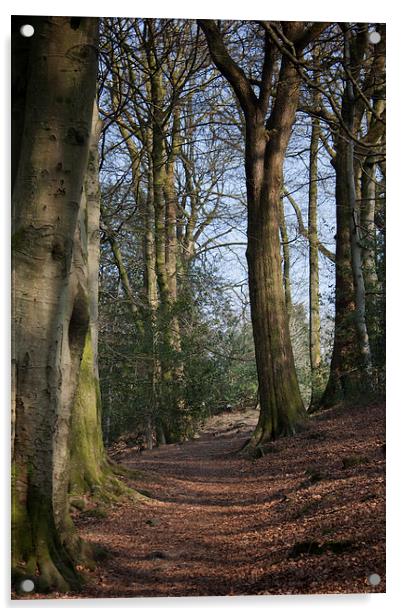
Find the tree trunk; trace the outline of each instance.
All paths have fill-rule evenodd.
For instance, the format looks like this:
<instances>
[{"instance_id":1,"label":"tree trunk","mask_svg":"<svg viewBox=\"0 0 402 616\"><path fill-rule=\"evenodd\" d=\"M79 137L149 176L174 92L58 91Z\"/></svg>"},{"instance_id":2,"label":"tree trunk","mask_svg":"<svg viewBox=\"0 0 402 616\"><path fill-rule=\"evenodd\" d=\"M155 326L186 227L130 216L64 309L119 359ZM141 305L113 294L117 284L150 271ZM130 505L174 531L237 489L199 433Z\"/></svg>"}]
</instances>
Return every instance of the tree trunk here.
<instances>
[{"instance_id":1,"label":"tree trunk","mask_svg":"<svg viewBox=\"0 0 402 616\"><path fill-rule=\"evenodd\" d=\"M159 347L160 355L161 377L159 402L160 406L160 416L157 420L159 438L168 442L176 442L184 437L185 433L184 409L185 405L180 394L180 386L183 375L183 367L180 363L181 343L179 320L176 313L177 291L177 268L178 254L176 228L177 208L177 201L174 189L174 164L178 151L177 143L179 123L178 109L173 110L173 124L171 150L168 155L166 145L166 132L164 123L165 89L162 72L157 66L153 46L148 53L148 60L151 71L151 91L153 111L152 116L152 175L153 183L155 255L157 280L159 292L159 325L162 343Z\"/></svg>"},{"instance_id":2,"label":"tree trunk","mask_svg":"<svg viewBox=\"0 0 402 616\"><path fill-rule=\"evenodd\" d=\"M370 346L373 351L374 363L378 364L376 353L381 337L381 320L379 308L382 289L379 280L377 269L377 234L375 222L376 204L376 185L375 172L376 168L375 157L369 157L364 161L362 176L362 202L360 210L360 224L362 232L362 263L366 294L367 320L367 325L370 342Z\"/></svg>"},{"instance_id":3,"label":"tree trunk","mask_svg":"<svg viewBox=\"0 0 402 616\"><path fill-rule=\"evenodd\" d=\"M13 195L13 352L15 365L16 415L14 456L13 460L12 537L13 566L27 575L36 576L39 588L55 587L64 590L80 584L73 565L75 554L69 550L72 525L68 515L69 447L70 420L89 320L90 305L83 273L73 265L83 257L83 248L77 225L88 156L92 112L96 86L97 62L96 54L98 20L93 18L55 18L41 18L32 41L25 111L25 126Z\"/></svg>"},{"instance_id":4,"label":"tree trunk","mask_svg":"<svg viewBox=\"0 0 402 616\"><path fill-rule=\"evenodd\" d=\"M335 326L333 351L331 361L329 379L320 403L320 408L328 408L343 399L354 397L357 391L360 378L358 369L359 363L359 349L354 318L355 304L353 277L351 263L350 222L350 217L348 183L348 166L347 143L340 137L337 147L335 167L336 173L336 244L335 303Z\"/></svg>"},{"instance_id":5,"label":"tree trunk","mask_svg":"<svg viewBox=\"0 0 402 616\"><path fill-rule=\"evenodd\" d=\"M246 168L248 191L248 237L247 256L249 276L250 303L256 358L260 400L260 414L258 424L247 448L252 449L263 442L287 435L294 434L304 418L304 406L300 395L291 345L281 265L281 250L279 233L280 203L284 149L279 148L275 136L267 146L264 124L249 132L246 144ZM261 155L263 164L261 168Z\"/></svg>"},{"instance_id":6,"label":"tree trunk","mask_svg":"<svg viewBox=\"0 0 402 616\"><path fill-rule=\"evenodd\" d=\"M281 195L279 213L279 221L283 260L283 281L285 292L285 301L286 309L290 319L292 309L291 289L290 266L290 258L289 241L285 217L283 198Z\"/></svg>"},{"instance_id":7,"label":"tree trunk","mask_svg":"<svg viewBox=\"0 0 402 616\"><path fill-rule=\"evenodd\" d=\"M94 105L94 110L88 163L80 215L80 234L86 244L83 262L75 264L85 271L87 290L89 301L89 326L86 333L85 344L80 366L78 384L71 417L70 460L70 476L69 487L70 499L86 494L91 495L95 500L108 501L128 490L115 477L108 463L102 437L101 404L98 364L98 283L100 250L99 243L99 228L100 204L98 145L100 129L97 105Z\"/></svg>"},{"instance_id":8,"label":"tree trunk","mask_svg":"<svg viewBox=\"0 0 402 616\"><path fill-rule=\"evenodd\" d=\"M232 86L244 114L246 126L245 163L247 189L248 235L247 256L249 275L250 305L254 339L261 409L258 424L245 450L252 450L261 443L285 435L293 434L306 416L298 385L290 337L281 266L281 251L279 235L281 190L283 183L283 163L295 116L299 97L300 77L293 61L282 55L280 70L276 82L276 93L267 122L266 117L272 90L275 61L272 44L272 32L269 22L262 22L265 32L265 45L259 97L255 93L244 72L233 60L223 42L222 36L214 21L209 20L198 20L206 36L210 52L215 64ZM304 22L282 22L284 37L295 42L295 55L300 53L306 40ZM318 25L316 36L324 26Z\"/></svg>"},{"instance_id":9,"label":"tree trunk","mask_svg":"<svg viewBox=\"0 0 402 616\"><path fill-rule=\"evenodd\" d=\"M336 171L336 193L337 215L335 329L334 345L329 380L320 406L330 406L340 400L352 399L373 389L371 353L366 321L365 290L362 262L360 231L360 217L356 202L356 185L353 135L357 134L361 120L356 112L356 96L350 75L345 77L345 88L342 99L342 119L347 131L340 127L336 147L335 167ZM352 68L351 59L351 30L346 30L344 34L344 58L346 67L350 74L357 70L356 57Z\"/></svg>"},{"instance_id":10,"label":"tree trunk","mask_svg":"<svg viewBox=\"0 0 402 616\"><path fill-rule=\"evenodd\" d=\"M318 176L317 170L318 162L318 153L320 130L319 120L313 118L310 148L309 175L309 200L308 223L309 253L309 344L311 375L311 394L309 412L313 412L317 407L322 394L321 352L320 337L320 313L319 280L318 236L317 225L317 210Z\"/></svg>"},{"instance_id":11,"label":"tree trunk","mask_svg":"<svg viewBox=\"0 0 402 616\"><path fill-rule=\"evenodd\" d=\"M355 292L355 321L361 359L361 372L365 382L361 384L366 391L370 391L373 386L372 380L373 376L370 346L366 322L366 296L362 262L360 231L360 213L356 201L356 189L354 155L354 142L350 135L347 139L346 159L349 213L352 270ZM355 97L354 88L349 75L346 80L344 95L347 103L344 107L346 120L349 131L353 134L355 127ZM345 62L349 72L351 69L351 32L346 32L344 47Z\"/></svg>"}]
</instances>

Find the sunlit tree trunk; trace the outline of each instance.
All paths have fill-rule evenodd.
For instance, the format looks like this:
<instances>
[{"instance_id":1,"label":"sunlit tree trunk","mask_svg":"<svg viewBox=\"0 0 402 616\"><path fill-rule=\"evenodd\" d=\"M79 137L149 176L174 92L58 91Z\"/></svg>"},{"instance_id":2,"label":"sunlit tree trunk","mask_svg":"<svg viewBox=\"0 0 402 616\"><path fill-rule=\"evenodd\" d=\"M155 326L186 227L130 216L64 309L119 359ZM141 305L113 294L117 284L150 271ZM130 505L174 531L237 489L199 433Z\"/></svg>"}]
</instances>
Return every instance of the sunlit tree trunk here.
<instances>
[{"instance_id":1,"label":"sunlit tree trunk","mask_svg":"<svg viewBox=\"0 0 402 616\"><path fill-rule=\"evenodd\" d=\"M349 216L351 247L352 268L355 291L355 320L362 365L362 372L367 390L371 390L373 386L372 380L373 376L370 344L366 321L366 294L362 263L362 254L360 224L360 209L357 204L354 159L355 148L353 139L349 137L347 144L347 175L348 199L350 211ZM346 80L347 112L346 118L349 130L352 134L355 129L355 94L351 79L349 76ZM351 53L350 32L345 32L345 60L347 68L350 73L352 60Z\"/></svg>"},{"instance_id":2,"label":"sunlit tree trunk","mask_svg":"<svg viewBox=\"0 0 402 616\"><path fill-rule=\"evenodd\" d=\"M320 129L319 120L313 118L310 146L309 175L309 199L308 222L309 252L309 344L311 375L311 396L309 409L309 413L315 410L322 394L321 354L320 333L320 312L319 279L318 237L317 222L318 171L318 153Z\"/></svg>"},{"instance_id":3,"label":"sunlit tree trunk","mask_svg":"<svg viewBox=\"0 0 402 616\"><path fill-rule=\"evenodd\" d=\"M246 174L248 189L248 236L247 257L249 272L250 303L254 337L261 409L258 424L249 444L251 448L262 442L281 436L292 434L296 431L304 416L304 408L299 391L290 339L288 313L286 305L281 264L281 250L279 233L280 207L280 197L282 185L282 168L287 141L285 136L275 137L267 143L263 121L259 126L248 127L246 142Z\"/></svg>"},{"instance_id":4,"label":"sunlit tree trunk","mask_svg":"<svg viewBox=\"0 0 402 616\"><path fill-rule=\"evenodd\" d=\"M376 205L376 166L375 157L368 156L364 163L362 173L362 199L360 211L360 224L362 232L362 263L366 294L367 318L367 325L370 342L374 350L377 349L379 336L381 331L380 323L381 319L379 312L379 300L382 291L377 270L377 232L375 223Z\"/></svg>"},{"instance_id":5,"label":"sunlit tree trunk","mask_svg":"<svg viewBox=\"0 0 402 616\"><path fill-rule=\"evenodd\" d=\"M32 41L25 108L25 124L13 194L13 350L15 366L16 416L13 466L12 529L13 566L36 579L39 587L66 589L76 586L79 582L73 563L76 556L71 543L72 525L68 513L69 453L70 421L89 321L90 305L84 272L74 265L82 261L85 248L77 227L88 158L97 69L97 18L41 18Z\"/></svg>"},{"instance_id":6,"label":"sunlit tree trunk","mask_svg":"<svg viewBox=\"0 0 402 616\"><path fill-rule=\"evenodd\" d=\"M179 108L173 108L172 134L169 152L167 150L165 119L165 86L162 72L159 67L152 32L152 26L147 57L150 71L150 91L152 102L152 147L151 154L152 164L155 253L156 273L159 295L158 327L162 342L159 346L160 353L161 385L159 401L161 408L161 416L158 420L158 437L161 442L173 442L185 437L184 402L180 395L180 390L183 374L183 368L180 357L181 349L180 325L177 313L177 288L178 252L176 224L177 220L177 198L174 187L174 164L178 154L179 120Z\"/></svg>"}]
</instances>

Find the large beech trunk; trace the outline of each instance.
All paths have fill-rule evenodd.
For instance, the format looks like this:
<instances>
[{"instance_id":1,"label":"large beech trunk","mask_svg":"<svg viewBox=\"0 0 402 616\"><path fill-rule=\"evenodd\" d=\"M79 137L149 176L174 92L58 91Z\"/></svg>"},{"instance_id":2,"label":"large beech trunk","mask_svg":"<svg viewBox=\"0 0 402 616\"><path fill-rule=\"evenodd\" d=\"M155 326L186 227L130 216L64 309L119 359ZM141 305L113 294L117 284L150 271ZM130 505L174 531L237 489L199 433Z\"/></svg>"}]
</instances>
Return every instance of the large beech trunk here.
<instances>
[{"instance_id":1,"label":"large beech trunk","mask_svg":"<svg viewBox=\"0 0 402 616\"><path fill-rule=\"evenodd\" d=\"M32 41L25 108L25 124L13 194L13 350L15 401L15 434L13 464L12 527L12 559L14 568L35 578L39 587L66 589L80 584L73 563L75 559L72 537L72 524L68 514L69 451L70 419L78 381L79 369L90 318L90 307L84 271L76 265L83 262L85 250L79 222L84 179L87 168L92 113L96 86L97 60L96 56L98 20L93 18L55 18L41 18Z\"/></svg>"}]
</instances>

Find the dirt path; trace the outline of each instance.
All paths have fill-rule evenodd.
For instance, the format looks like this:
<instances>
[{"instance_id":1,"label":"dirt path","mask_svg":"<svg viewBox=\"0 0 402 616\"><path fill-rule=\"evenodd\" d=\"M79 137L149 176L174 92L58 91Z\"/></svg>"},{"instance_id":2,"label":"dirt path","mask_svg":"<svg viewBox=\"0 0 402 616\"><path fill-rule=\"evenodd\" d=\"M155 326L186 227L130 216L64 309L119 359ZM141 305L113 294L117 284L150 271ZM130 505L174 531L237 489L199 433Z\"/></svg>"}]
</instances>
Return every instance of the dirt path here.
<instances>
[{"instance_id":1,"label":"dirt path","mask_svg":"<svg viewBox=\"0 0 402 616\"><path fill-rule=\"evenodd\" d=\"M180 445L165 446L124 460L125 465L147 472L144 478L132 484L153 498L137 505L127 504L116 506L105 519L95 520L82 516L77 522L81 535L108 548L109 556L90 576L82 596L107 597L318 593L385 592L385 564L384 408L379 406L345 410L333 410L312 420L303 434L275 442L265 457L252 461L246 461L233 454L245 440L256 417L251 411L243 426L234 418L215 418L207 431L196 440ZM373 573L381 575L381 584L372 588L366 578ZM231 430L227 422L238 423Z\"/></svg>"}]
</instances>

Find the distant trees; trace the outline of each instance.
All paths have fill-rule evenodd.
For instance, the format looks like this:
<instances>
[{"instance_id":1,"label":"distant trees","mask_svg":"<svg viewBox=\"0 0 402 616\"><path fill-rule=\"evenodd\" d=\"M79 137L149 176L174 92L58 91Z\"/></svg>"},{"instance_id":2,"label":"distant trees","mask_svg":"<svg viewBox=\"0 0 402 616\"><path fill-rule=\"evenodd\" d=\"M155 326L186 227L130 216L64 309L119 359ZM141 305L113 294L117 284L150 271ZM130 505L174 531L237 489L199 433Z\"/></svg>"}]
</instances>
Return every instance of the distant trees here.
<instances>
[{"instance_id":1,"label":"distant trees","mask_svg":"<svg viewBox=\"0 0 402 616\"><path fill-rule=\"evenodd\" d=\"M321 406L330 406L340 399L346 400L377 390L378 365L374 374L366 306L366 298L371 304L377 299L376 291L367 295L366 284L368 269L374 277L378 268L372 250L376 243L377 232L373 224L373 203L366 191L371 175L364 166L364 161L381 157L384 151L385 105L384 93L385 75L385 30L380 25L381 41L376 48L370 42L368 24L341 24L342 56L342 71L339 77L344 83L340 101L335 96L329 96L330 110L316 109L316 113L330 123L333 144L332 161L336 174L336 282L335 305L335 333L329 380L321 402ZM370 267L364 267L364 261L368 257ZM371 215L365 217L369 209Z\"/></svg>"},{"instance_id":2,"label":"distant trees","mask_svg":"<svg viewBox=\"0 0 402 616\"><path fill-rule=\"evenodd\" d=\"M223 97L214 90L213 83L216 78L210 71L206 46L194 22L179 20L150 20L106 19L102 31L102 68L101 111L105 119L102 177L103 181L102 224L106 259L108 244L132 316L133 352L142 354L142 362L132 359L140 371L141 389L147 400L143 414L148 414L149 430L155 431L158 443L170 442L188 437L193 429L193 417L197 416L190 384L195 374L186 362L186 342L192 338L191 327L196 330L203 319L200 307L194 302L197 252L201 249L209 250L215 236L224 237L229 228L209 232L223 214L225 197L222 178L236 155L214 137L223 119L217 101ZM109 180L108 168L116 169L117 160L122 181ZM133 254L132 242L137 244L135 267L130 258ZM206 396L206 384L193 385Z\"/></svg>"},{"instance_id":3,"label":"distant trees","mask_svg":"<svg viewBox=\"0 0 402 616\"><path fill-rule=\"evenodd\" d=\"M193 305L194 275L203 260L217 249L226 255L242 242L233 233L245 231L239 204L248 210L248 253L251 313L254 326L262 408L259 426L250 444L293 431L304 417L304 408L298 390L289 325L292 314L293 242L285 207L290 204L296 216L296 231L307 243L309 254L309 295L310 401L306 395L303 376L303 396L312 411L359 390L362 347L357 338L364 324L382 338L371 316L358 319L357 296L362 297L360 269L375 289L372 245L361 224L355 238L351 224L357 215L374 237L373 212L379 222L379 189L373 197L379 171L359 174L368 122L378 131L379 147L372 152L383 152L380 133L382 70L381 49L368 45L368 26L332 24L200 21L216 70L211 66L203 37L191 20L104 20L101 89L101 104L105 125L102 140L104 195L101 216L108 281L114 289L107 314L122 292L131 312L135 372L130 379L132 389L140 383L147 400L142 406L151 432L156 429L158 442L183 438L197 412L192 406L193 371L186 339L198 346L187 326L197 313L204 322L204 307ZM357 211L338 204L346 199L343 155L349 138L344 108L347 77L344 37L349 30L353 42L356 33L365 46L359 75L365 95L352 75L361 127L353 129L355 144L353 158ZM304 224L302 208L289 190L282 170L296 118L312 126L300 147L302 156L309 150L307 220ZM325 362L321 331L322 293L319 276L321 258L336 264L335 342L328 386L324 378L330 367ZM320 236L321 161L325 156L331 160L336 176L337 255ZM370 307L382 294L368 292L362 295ZM371 112L367 97L373 91L377 112ZM116 162L120 163L121 177L116 183ZM367 170L377 154L367 157ZM199 392L206 382L200 374ZM237 188L244 183L247 197ZM361 198L359 190L371 196ZM333 190L329 179L326 190Z\"/></svg>"}]
</instances>

